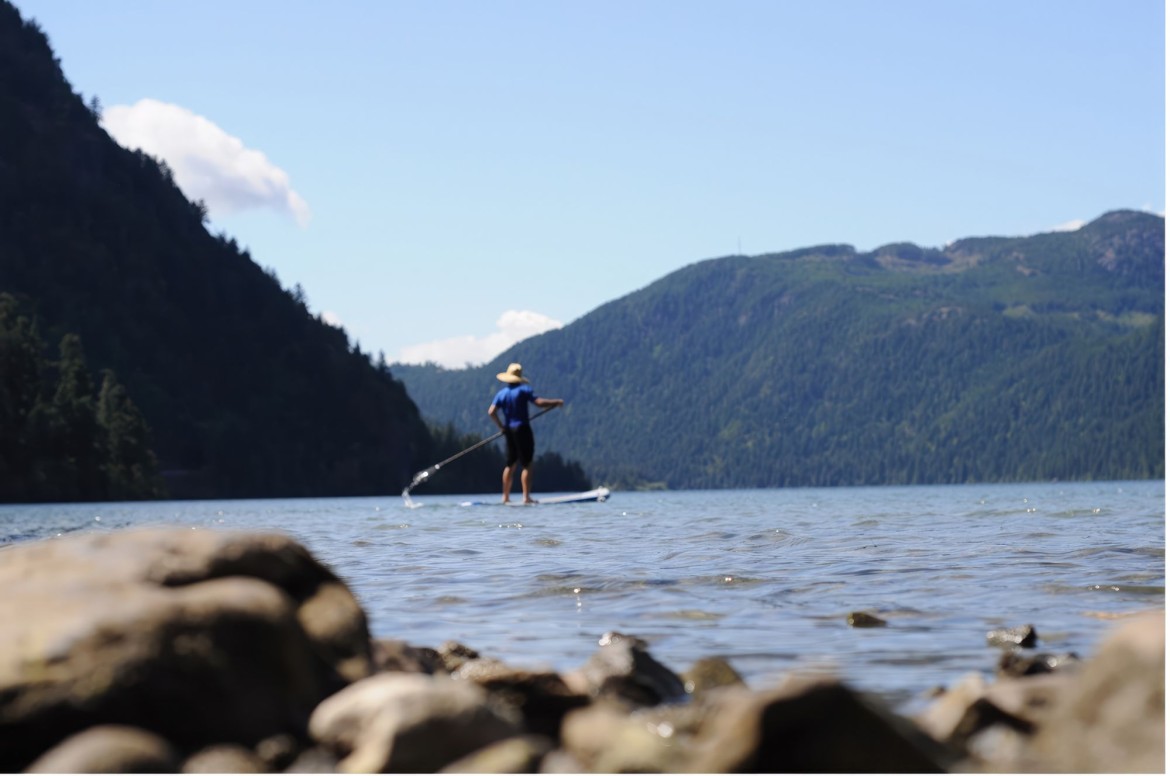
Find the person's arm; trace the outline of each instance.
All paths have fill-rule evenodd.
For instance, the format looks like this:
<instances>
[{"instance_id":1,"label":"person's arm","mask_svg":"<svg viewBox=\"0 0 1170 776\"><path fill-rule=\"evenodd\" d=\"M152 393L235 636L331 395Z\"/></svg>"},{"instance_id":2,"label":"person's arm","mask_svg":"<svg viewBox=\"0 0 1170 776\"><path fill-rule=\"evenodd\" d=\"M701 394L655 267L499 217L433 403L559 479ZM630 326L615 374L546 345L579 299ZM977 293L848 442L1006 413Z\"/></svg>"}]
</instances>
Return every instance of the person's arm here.
<instances>
[{"instance_id":1,"label":"person's arm","mask_svg":"<svg viewBox=\"0 0 1170 776\"><path fill-rule=\"evenodd\" d=\"M546 398L538 397L533 400L534 405L542 408L563 406L564 402L564 399L554 398Z\"/></svg>"},{"instance_id":2,"label":"person's arm","mask_svg":"<svg viewBox=\"0 0 1170 776\"><path fill-rule=\"evenodd\" d=\"M492 420L502 432L504 429L504 425L497 415L498 411L497 405L493 403L488 409L488 413Z\"/></svg>"}]
</instances>

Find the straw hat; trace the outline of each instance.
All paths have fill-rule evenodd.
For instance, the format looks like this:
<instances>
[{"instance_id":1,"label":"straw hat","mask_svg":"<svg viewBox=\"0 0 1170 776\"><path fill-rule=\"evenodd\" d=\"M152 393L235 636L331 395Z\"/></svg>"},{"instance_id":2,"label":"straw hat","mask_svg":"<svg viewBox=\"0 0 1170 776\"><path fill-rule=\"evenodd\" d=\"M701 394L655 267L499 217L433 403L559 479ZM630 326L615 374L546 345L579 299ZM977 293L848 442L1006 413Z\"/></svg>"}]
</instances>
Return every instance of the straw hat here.
<instances>
[{"instance_id":1,"label":"straw hat","mask_svg":"<svg viewBox=\"0 0 1170 776\"><path fill-rule=\"evenodd\" d=\"M511 363L504 372L497 374L497 379L503 382L511 384L527 383L529 381L522 376L522 366L518 363Z\"/></svg>"}]
</instances>

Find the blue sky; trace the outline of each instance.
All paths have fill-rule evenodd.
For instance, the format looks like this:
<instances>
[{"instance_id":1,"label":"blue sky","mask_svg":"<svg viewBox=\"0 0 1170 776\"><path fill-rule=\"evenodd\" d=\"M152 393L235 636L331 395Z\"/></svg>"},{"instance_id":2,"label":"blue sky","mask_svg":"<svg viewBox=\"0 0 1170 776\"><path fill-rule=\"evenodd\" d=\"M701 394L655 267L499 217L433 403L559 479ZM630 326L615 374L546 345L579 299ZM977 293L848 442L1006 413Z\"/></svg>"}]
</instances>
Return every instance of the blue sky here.
<instances>
[{"instance_id":1,"label":"blue sky","mask_svg":"<svg viewBox=\"0 0 1170 776\"><path fill-rule=\"evenodd\" d=\"M212 232L227 232L290 288L300 283L314 312L343 327L364 350L392 361L431 359L450 366L484 362L518 339L575 319L688 264L717 256L774 252L833 242L868 250L902 240L935 247L966 236L1019 235L1068 228L1120 207L1165 213L1165 9L1161 0L745 0L521 1L281 0L13 0L24 16L39 21L76 92L100 100L109 134L167 160L187 194L209 205Z\"/></svg>"}]
</instances>

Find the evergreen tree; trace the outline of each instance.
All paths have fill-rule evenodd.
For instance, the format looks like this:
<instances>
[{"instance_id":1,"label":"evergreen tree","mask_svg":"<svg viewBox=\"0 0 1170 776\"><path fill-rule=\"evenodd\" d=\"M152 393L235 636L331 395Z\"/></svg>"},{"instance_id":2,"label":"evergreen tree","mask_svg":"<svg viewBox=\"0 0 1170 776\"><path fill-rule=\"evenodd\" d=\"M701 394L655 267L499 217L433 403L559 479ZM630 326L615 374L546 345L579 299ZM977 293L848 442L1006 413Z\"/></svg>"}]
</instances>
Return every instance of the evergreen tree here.
<instances>
[{"instance_id":1,"label":"evergreen tree","mask_svg":"<svg viewBox=\"0 0 1170 776\"><path fill-rule=\"evenodd\" d=\"M105 492L101 461L102 443L96 412L93 380L86 365L80 337L70 332L60 341L56 389L51 403L40 424L47 436L48 460L44 461L49 481L55 484L52 492L43 495L64 500L91 500L105 498Z\"/></svg>"},{"instance_id":2,"label":"evergreen tree","mask_svg":"<svg viewBox=\"0 0 1170 776\"><path fill-rule=\"evenodd\" d=\"M97 421L103 433L104 453L104 472L108 497L114 499L135 499L164 496L164 491L155 456L151 447L149 429L144 418L112 370L103 370L103 379L97 406Z\"/></svg>"},{"instance_id":3,"label":"evergreen tree","mask_svg":"<svg viewBox=\"0 0 1170 776\"><path fill-rule=\"evenodd\" d=\"M41 355L43 345L29 319L17 314L17 301L9 294L0 294L0 501L16 500L22 496L31 477L30 440L30 417L42 395Z\"/></svg>"}]
</instances>

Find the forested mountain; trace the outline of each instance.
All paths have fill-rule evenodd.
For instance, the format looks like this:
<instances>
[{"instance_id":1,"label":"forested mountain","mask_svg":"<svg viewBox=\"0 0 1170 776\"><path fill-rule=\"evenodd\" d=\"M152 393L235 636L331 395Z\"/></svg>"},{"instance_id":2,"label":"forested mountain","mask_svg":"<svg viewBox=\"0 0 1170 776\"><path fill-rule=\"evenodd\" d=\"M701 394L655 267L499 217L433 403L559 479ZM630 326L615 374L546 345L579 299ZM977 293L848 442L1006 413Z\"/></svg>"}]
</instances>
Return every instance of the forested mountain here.
<instances>
[{"instance_id":1,"label":"forested mountain","mask_svg":"<svg viewBox=\"0 0 1170 776\"><path fill-rule=\"evenodd\" d=\"M118 146L98 125L96 99L90 107L69 86L42 30L5 0L0 0L0 295L0 429L0 500L61 500L160 496L158 473L173 498L384 494L400 492L413 473L453 453L466 438L449 429L429 430L402 385L337 329L309 313L300 292L291 293L228 237L208 234L204 206L185 199L164 163ZM486 481L498 488L501 454L487 450L439 483L451 490L466 490ZM558 459L559 471L577 488L580 471Z\"/></svg>"},{"instance_id":2,"label":"forested mountain","mask_svg":"<svg viewBox=\"0 0 1170 776\"><path fill-rule=\"evenodd\" d=\"M612 485L679 488L944 483L1163 477L1164 468L1164 218L1120 210L1105 215L1075 232L965 239L936 250L900 243L864 253L842 244L753 257L735 256L699 262L604 306L563 328L523 341L484 367L462 370L393 364L425 416L466 429L483 429L483 409L495 388L493 375L511 361L521 361L539 391L567 399L564 409L542 421L539 440L582 462L587 472Z\"/></svg>"}]
</instances>

